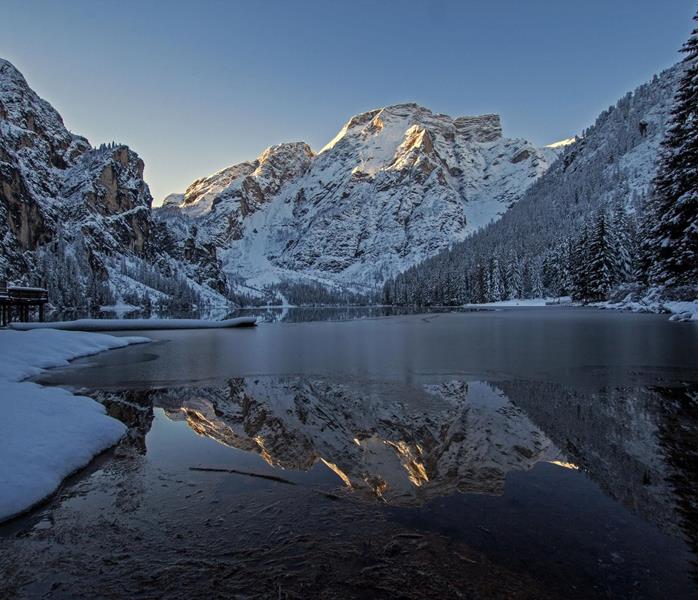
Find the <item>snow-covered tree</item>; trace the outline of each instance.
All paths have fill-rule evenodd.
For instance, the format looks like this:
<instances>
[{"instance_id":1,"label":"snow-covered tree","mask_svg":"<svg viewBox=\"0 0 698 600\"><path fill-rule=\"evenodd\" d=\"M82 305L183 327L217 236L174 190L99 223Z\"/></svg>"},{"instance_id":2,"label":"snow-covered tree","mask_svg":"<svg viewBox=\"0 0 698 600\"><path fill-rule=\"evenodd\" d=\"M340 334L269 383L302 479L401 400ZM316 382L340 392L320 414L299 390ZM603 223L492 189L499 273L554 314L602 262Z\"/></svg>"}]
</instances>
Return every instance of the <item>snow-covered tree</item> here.
<instances>
[{"instance_id":1,"label":"snow-covered tree","mask_svg":"<svg viewBox=\"0 0 698 600\"><path fill-rule=\"evenodd\" d=\"M614 263L613 284L621 284L627 282L632 276L632 238L629 221L622 201L615 201L610 221L610 229L614 258Z\"/></svg>"},{"instance_id":2,"label":"snow-covered tree","mask_svg":"<svg viewBox=\"0 0 698 600\"><path fill-rule=\"evenodd\" d=\"M587 274L588 286L587 300L602 300L606 299L614 281L617 266L613 241L605 211L599 211L589 238L585 269Z\"/></svg>"},{"instance_id":3,"label":"snow-covered tree","mask_svg":"<svg viewBox=\"0 0 698 600\"><path fill-rule=\"evenodd\" d=\"M579 235L573 242L571 257L571 281L570 292L573 299L578 300L588 300L590 297L590 289L588 265L589 255L589 233L586 224L582 227Z\"/></svg>"},{"instance_id":4,"label":"snow-covered tree","mask_svg":"<svg viewBox=\"0 0 698 600\"><path fill-rule=\"evenodd\" d=\"M682 73L672 112L671 124L662 145L662 154L654 184L654 190L649 207L651 215L650 227L647 233L651 257L648 279L650 283L664 285L682 285L698 283L698 29L694 29L689 39L683 47ZM693 19L698 22L698 13Z\"/></svg>"}]
</instances>

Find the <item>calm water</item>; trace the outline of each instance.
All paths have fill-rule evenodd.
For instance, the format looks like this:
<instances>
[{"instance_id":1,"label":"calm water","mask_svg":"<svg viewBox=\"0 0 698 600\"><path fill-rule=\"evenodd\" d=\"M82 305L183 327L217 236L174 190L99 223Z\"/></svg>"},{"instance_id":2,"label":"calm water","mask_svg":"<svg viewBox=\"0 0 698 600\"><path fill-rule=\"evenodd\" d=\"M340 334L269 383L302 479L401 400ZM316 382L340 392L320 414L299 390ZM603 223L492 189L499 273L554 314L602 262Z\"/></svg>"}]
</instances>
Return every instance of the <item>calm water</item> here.
<instances>
[{"instance_id":1,"label":"calm water","mask_svg":"<svg viewBox=\"0 0 698 600\"><path fill-rule=\"evenodd\" d=\"M580 309L546 308L398 316L349 320L262 324L257 329L150 332L153 343L109 352L45 374L40 381L90 392L130 426L128 439L70 482L50 504L0 529L5 590L13 595L86 596L90 593L149 597L165 589L173 597L197 594L249 597L406 598L479 597L536 598L698 598L698 327L660 317Z\"/></svg>"}]
</instances>

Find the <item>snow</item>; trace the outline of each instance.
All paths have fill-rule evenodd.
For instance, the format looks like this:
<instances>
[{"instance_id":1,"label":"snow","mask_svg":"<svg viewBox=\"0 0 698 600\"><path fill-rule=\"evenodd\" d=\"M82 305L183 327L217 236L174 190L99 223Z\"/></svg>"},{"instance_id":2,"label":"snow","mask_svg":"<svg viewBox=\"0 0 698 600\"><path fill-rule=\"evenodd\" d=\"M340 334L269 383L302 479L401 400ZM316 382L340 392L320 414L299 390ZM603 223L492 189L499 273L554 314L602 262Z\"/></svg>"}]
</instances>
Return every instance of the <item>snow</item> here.
<instances>
[{"instance_id":1,"label":"snow","mask_svg":"<svg viewBox=\"0 0 698 600\"><path fill-rule=\"evenodd\" d=\"M466 304L463 306L470 307L527 307L556 306L571 303L571 297L561 297L559 298L546 298L524 299L516 299L485 303L475 304Z\"/></svg>"},{"instance_id":2,"label":"snow","mask_svg":"<svg viewBox=\"0 0 698 600\"><path fill-rule=\"evenodd\" d=\"M545 146L546 148L557 149L563 149L577 141L577 137L573 136L550 144Z\"/></svg>"},{"instance_id":3,"label":"snow","mask_svg":"<svg viewBox=\"0 0 698 600\"><path fill-rule=\"evenodd\" d=\"M198 329L221 328L252 326L256 324L256 317L240 317L232 319L214 321L195 319L83 319L72 321L17 323L11 323L10 328L19 331L45 329L78 331L120 331L145 330Z\"/></svg>"},{"instance_id":4,"label":"snow","mask_svg":"<svg viewBox=\"0 0 698 600\"><path fill-rule=\"evenodd\" d=\"M117 442L127 430L121 422L106 415L104 407L90 398L74 395L60 388L45 387L23 380L48 368L67 365L69 360L105 350L150 341L141 337L116 337L99 334L77 333L48 330L27 332L0 331L0 406L3 415L0 430L0 522L27 510L54 492L65 477L89 463L94 456Z\"/></svg>"},{"instance_id":5,"label":"snow","mask_svg":"<svg viewBox=\"0 0 698 600\"><path fill-rule=\"evenodd\" d=\"M698 299L691 301L669 301L663 300L650 292L646 297L639 300L634 300L627 298L620 302L601 302L592 304L601 309L606 309L619 310L640 313L648 313L671 314L670 321L698 321Z\"/></svg>"},{"instance_id":6,"label":"snow","mask_svg":"<svg viewBox=\"0 0 698 600\"><path fill-rule=\"evenodd\" d=\"M139 310L139 307L131 304L122 302L117 303L112 305L106 305L100 306L100 311L107 312L112 312L116 313L120 317L131 312Z\"/></svg>"},{"instance_id":7,"label":"snow","mask_svg":"<svg viewBox=\"0 0 698 600\"><path fill-rule=\"evenodd\" d=\"M671 301L665 302L664 307L673 314L670 318L671 321L698 321L698 299L691 302Z\"/></svg>"}]
</instances>

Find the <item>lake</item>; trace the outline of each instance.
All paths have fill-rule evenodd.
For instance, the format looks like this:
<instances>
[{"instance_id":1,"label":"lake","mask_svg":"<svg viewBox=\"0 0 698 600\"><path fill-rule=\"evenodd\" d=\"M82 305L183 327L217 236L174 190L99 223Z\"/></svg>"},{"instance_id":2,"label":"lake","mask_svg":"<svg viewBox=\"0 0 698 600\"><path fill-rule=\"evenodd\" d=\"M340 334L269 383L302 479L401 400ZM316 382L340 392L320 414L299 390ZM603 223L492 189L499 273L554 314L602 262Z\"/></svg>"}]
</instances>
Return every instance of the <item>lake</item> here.
<instances>
[{"instance_id":1,"label":"lake","mask_svg":"<svg viewBox=\"0 0 698 600\"><path fill-rule=\"evenodd\" d=\"M628 314L591 309L549 307L379 316L374 312L304 312L253 329L145 332L154 341L74 361L69 367L45 372L38 381L85 392L104 403L109 413L130 425L127 439L68 481L53 499L28 515L0 527L4 595L21 597L188 596L283 598L694 598L698 584L698 324L669 322L665 316Z\"/></svg>"}]
</instances>

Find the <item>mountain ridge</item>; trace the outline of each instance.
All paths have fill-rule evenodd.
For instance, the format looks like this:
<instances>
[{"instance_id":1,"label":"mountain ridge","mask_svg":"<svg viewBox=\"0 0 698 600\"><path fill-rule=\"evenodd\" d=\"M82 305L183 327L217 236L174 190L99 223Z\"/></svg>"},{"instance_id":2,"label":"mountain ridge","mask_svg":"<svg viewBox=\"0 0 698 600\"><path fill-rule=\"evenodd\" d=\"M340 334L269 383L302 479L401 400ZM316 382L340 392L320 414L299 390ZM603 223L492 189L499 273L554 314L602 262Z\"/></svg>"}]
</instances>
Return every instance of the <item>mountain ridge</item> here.
<instances>
[{"instance_id":1,"label":"mountain ridge","mask_svg":"<svg viewBox=\"0 0 698 600\"><path fill-rule=\"evenodd\" d=\"M284 286L319 286L342 293L374 293L384 282L453 248L506 215L500 228L508 231L511 214L520 213L519 200L539 191L555 172L563 187L544 191L553 195L574 189L579 155L596 170L596 160L615 160L608 144L627 144L617 163L597 166L611 196L626 193L642 196L649 182L647 174L665 126L670 95L666 72L627 96L596 120L610 123L630 110L631 128L615 127L614 140L583 134L540 148L525 140L505 137L498 114L451 117L410 102L365 111L349 118L333 139L316 153L306 142L288 142L267 147L256 159L234 164L192 182L183 193L167 195L161 207L154 207L139 155L125 145L111 144L93 148L85 138L68 131L57 111L33 92L20 72L7 61L0 60L0 273L6 279L49 286L57 306L89 300L93 304L128 300L134 303L226 304L278 300ZM633 112L638 90L653 90L660 85L662 92L643 92L643 117Z\"/></svg>"}]
</instances>

